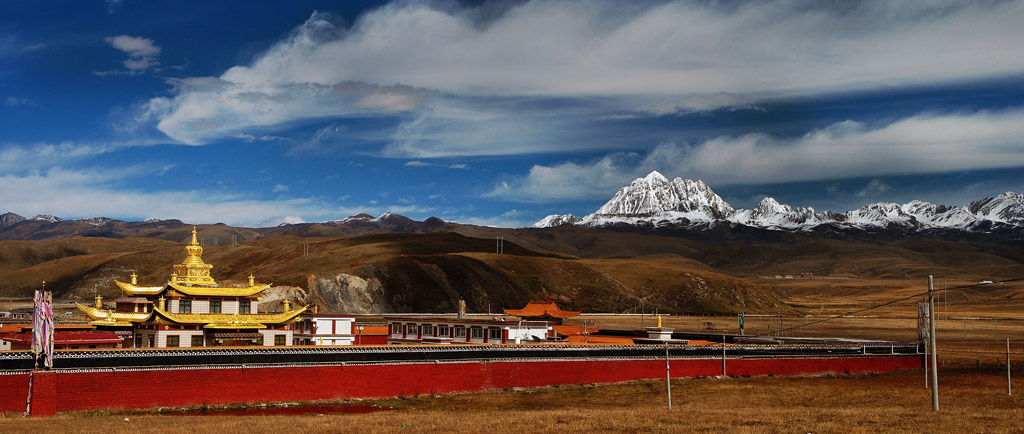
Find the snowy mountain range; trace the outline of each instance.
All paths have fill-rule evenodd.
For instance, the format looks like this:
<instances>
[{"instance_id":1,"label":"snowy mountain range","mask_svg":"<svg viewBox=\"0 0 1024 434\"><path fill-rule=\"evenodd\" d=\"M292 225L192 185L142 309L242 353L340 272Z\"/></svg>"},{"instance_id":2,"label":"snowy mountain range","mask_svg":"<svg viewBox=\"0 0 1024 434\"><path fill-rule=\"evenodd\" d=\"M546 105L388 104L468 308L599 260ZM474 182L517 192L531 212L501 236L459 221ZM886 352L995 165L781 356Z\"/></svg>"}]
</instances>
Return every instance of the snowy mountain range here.
<instances>
[{"instance_id":1,"label":"snowy mountain range","mask_svg":"<svg viewBox=\"0 0 1024 434\"><path fill-rule=\"evenodd\" d=\"M998 228L1024 228L1024 195L1010 192L972 202L963 207L942 205L916 200L903 204L887 202L874 203L843 213L828 211L818 212L812 207L794 207L780 203L773 198L765 197L753 210L735 209L701 181L677 178L671 181L655 170L645 177L638 178L618 191L613 198L593 213L581 218L571 215L551 215L534 224L534 229L570 224L589 227L600 227L618 225L645 226L682 226L697 229L710 227L717 224L737 224L772 230L795 231L809 231L821 225L862 229L895 228L910 230L947 229L977 232L983 232Z\"/></svg>"}]
</instances>

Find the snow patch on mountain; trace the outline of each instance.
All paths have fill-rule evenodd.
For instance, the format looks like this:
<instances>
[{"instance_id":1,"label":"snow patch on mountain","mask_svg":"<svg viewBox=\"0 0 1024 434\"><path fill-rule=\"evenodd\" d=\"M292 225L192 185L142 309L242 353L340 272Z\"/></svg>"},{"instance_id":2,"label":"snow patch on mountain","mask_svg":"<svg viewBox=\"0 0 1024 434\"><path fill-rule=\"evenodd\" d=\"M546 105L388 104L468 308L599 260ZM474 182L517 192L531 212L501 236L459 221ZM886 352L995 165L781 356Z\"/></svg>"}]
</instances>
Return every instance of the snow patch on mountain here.
<instances>
[{"instance_id":1,"label":"snow patch on mountain","mask_svg":"<svg viewBox=\"0 0 1024 434\"><path fill-rule=\"evenodd\" d=\"M583 219L572 214L567 214L565 215L550 215L532 225L533 228L538 228L555 227L570 224L577 224Z\"/></svg>"}]
</instances>

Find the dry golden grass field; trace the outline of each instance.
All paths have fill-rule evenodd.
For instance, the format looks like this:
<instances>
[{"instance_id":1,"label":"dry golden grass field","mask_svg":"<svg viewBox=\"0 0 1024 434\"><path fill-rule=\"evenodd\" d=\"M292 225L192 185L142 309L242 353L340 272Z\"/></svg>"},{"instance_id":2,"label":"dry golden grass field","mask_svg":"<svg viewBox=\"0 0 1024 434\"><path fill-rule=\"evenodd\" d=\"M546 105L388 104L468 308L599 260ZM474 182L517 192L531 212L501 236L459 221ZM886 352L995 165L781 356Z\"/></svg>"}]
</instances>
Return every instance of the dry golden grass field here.
<instances>
[{"instance_id":1,"label":"dry golden grass field","mask_svg":"<svg viewBox=\"0 0 1024 434\"><path fill-rule=\"evenodd\" d=\"M933 433L1024 433L1024 322L1021 318L1022 302L1016 297L1024 285L1016 283L952 291L939 301L940 411L933 414L922 370L876 375L850 375L786 378L771 377L679 379L672 382L673 409L667 410L664 381L650 381L609 385L589 385L357 401L393 409L378 413L274 416L188 416L133 412L61 415L47 419L29 419L10 414L0 416L0 432L167 433L325 433L346 432L385 433L408 432L483 433L699 432L722 433L876 433L880 432ZM916 340L916 304L919 298L812 325L807 324L926 291L925 281L836 278L810 281L758 282L770 285L779 284L793 308L782 321L782 328L788 336L841 336ZM664 325L682 330L707 330L709 321L715 331L737 332L735 316L674 316L664 318ZM593 321L603 328L632 328L654 324L655 318L628 316L587 316L572 322ZM777 332L779 320L761 316L746 317L746 334ZM1012 349L1014 395L1007 395L1005 357L1007 337ZM978 282L944 282L949 288Z\"/></svg>"}]
</instances>

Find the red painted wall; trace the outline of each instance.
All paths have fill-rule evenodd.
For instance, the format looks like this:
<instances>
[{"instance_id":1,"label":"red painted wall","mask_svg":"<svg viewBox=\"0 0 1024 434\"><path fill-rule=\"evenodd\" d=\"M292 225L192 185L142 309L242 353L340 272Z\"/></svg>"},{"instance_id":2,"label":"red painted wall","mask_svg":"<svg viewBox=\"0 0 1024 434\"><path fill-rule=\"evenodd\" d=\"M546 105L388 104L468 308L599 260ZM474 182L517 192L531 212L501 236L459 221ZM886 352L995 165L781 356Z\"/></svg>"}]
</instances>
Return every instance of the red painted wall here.
<instances>
[{"instance_id":1,"label":"red painted wall","mask_svg":"<svg viewBox=\"0 0 1024 434\"><path fill-rule=\"evenodd\" d=\"M510 387L533 387L559 384L606 383L663 377L666 373L664 360L588 360L475 362L289 367L115 371L58 372L51 375L55 380L55 412L97 409L136 408L270 401L305 400L357 397L379 397L481 390ZM743 359L727 360L727 375L789 375L831 373L868 373L921 368L921 358L917 356L892 357L818 358L794 359ZM0 375L0 411L24 411L28 374L20 375ZM715 376L722 374L721 359L679 359L670 361L672 377ZM37 396L36 405L47 406L38 400L46 398Z\"/></svg>"}]
</instances>

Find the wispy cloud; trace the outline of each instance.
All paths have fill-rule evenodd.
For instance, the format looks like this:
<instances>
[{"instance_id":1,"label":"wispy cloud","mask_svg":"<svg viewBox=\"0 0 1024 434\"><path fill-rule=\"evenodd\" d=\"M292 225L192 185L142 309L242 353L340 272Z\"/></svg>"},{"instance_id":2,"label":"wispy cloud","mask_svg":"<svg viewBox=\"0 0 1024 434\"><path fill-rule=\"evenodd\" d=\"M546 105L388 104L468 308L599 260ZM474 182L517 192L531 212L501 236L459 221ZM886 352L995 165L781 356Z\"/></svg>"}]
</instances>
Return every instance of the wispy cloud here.
<instances>
[{"instance_id":1,"label":"wispy cloud","mask_svg":"<svg viewBox=\"0 0 1024 434\"><path fill-rule=\"evenodd\" d=\"M891 186L885 184L882 180L875 178L870 181L864 188L857 193L857 197L873 197L880 196L891 190Z\"/></svg>"},{"instance_id":2,"label":"wispy cloud","mask_svg":"<svg viewBox=\"0 0 1024 434\"><path fill-rule=\"evenodd\" d=\"M161 48L155 45L154 41L148 38L126 35L105 37L104 40L114 48L119 50L127 54L128 58L121 62L126 70L120 71L99 71L95 72L96 75L121 74L135 75L143 73L148 69L160 64L157 58L161 52Z\"/></svg>"},{"instance_id":3,"label":"wispy cloud","mask_svg":"<svg viewBox=\"0 0 1024 434\"><path fill-rule=\"evenodd\" d=\"M255 200L243 195L227 194L217 191L190 190L184 191L138 191L122 187L122 183L131 177L144 175L146 168L123 168L104 170L73 170L53 168L24 175L0 175L0 197L4 197L4 205L7 210L24 214L51 214L69 218L101 216L124 218L176 218L187 222L202 223L222 222L235 225L252 226L270 220L270 216L307 216L314 219L334 215L332 209L311 198L301 198L282 200Z\"/></svg>"},{"instance_id":4,"label":"wispy cloud","mask_svg":"<svg viewBox=\"0 0 1024 434\"><path fill-rule=\"evenodd\" d=\"M289 187L288 185L280 184L276 184L272 190L273 193L287 192L289 191Z\"/></svg>"},{"instance_id":5,"label":"wispy cloud","mask_svg":"<svg viewBox=\"0 0 1024 434\"><path fill-rule=\"evenodd\" d=\"M468 164L460 163L432 163L416 160L405 162L404 166L409 167L443 167L451 169L467 169L469 168Z\"/></svg>"},{"instance_id":6,"label":"wispy cloud","mask_svg":"<svg viewBox=\"0 0 1024 434\"><path fill-rule=\"evenodd\" d=\"M670 115L704 114L719 110L751 110L766 111L763 107L756 105L754 99L747 97L739 96L724 92L710 95L688 95L680 99L649 104L634 108L635 112L657 116Z\"/></svg>"},{"instance_id":7,"label":"wispy cloud","mask_svg":"<svg viewBox=\"0 0 1024 434\"><path fill-rule=\"evenodd\" d=\"M204 144L256 126L270 128L323 118L354 116L401 116L405 121L382 155L419 158L453 155L503 155L551 150L551 142L520 137L525 130L555 133L572 128L567 124L544 125L544 115L510 120L496 106L472 118L473 98L572 98L604 97L619 102L618 109L603 116L622 116L702 113L722 109L759 109L757 95L788 95L876 88L883 86L928 83L1018 73L1024 68L1024 56L1019 56L1020 22L1024 22L1024 9L1019 2L922 4L918 3L859 2L841 5L778 0L746 3L712 2L623 3L614 1L516 3L498 14L480 14L478 9L418 2L396 2L362 15L349 27L329 14L318 12L251 63L230 68L219 77L220 87L183 89L173 97L160 99L159 129L181 143ZM516 131L517 143L494 143ZM140 67L149 63L142 54L135 56ZM657 95L663 98L637 106L636 99L652 100Z\"/></svg>"},{"instance_id":8,"label":"wispy cloud","mask_svg":"<svg viewBox=\"0 0 1024 434\"><path fill-rule=\"evenodd\" d=\"M35 105L34 101L30 99L22 97L9 96L4 100L4 104L10 107L14 107Z\"/></svg>"},{"instance_id":9,"label":"wispy cloud","mask_svg":"<svg viewBox=\"0 0 1024 434\"><path fill-rule=\"evenodd\" d=\"M67 141L58 143L39 143L26 145L7 143L0 147L0 174L16 172L21 173L59 165L68 164L85 158L108 153L116 149L119 145L111 144L86 144Z\"/></svg>"},{"instance_id":10,"label":"wispy cloud","mask_svg":"<svg viewBox=\"0 0 1024 434\"><path fill-rule=\"evenodd\" d=\"M293 139L285 137L276 136L270 135L265 135L257 136L249 134L243 133L236 133L229 136L235 138L251 143L259 141L262 142L292 142Z\"/></svg>"},{"instance_id":11,"label":"wispy cloud","mask_svg":"<svg viewBox=\"0 0 1024 434\"><path fill-rule=\"evenodd\" d=\"M883 125L871 126L852 121L840 122L793 139L783 139L764 134L716 137L697 144L665 142L644 153L615 153L587 162L566 162L552 166L534 165L527 174L502 178L485 196L523 202L548 202L560 200L606 197L630 180L654 170L670 175L702 180L716 185L771 183L895 175L938 173L950 171L1015 167L1024 166L1024 149L1020 145L1020 137L1024 137L1024 108L1003 111L956 114L918 114ZM884 183L864 190L865 194L884 193Z\"/></svg>"},{"instance_id":12,"label":"wispy cloud","mask_svg":"<svg viewBox=\"0 0 1024 434\"><path fill-rule=\"evenodd\" d=\"M514 228L526 227L536 222L537 217L530 212L514 209L500 214L486 217L466 216L454 217L447 221L473 225L493 227Z\"/></svg>"}]
</instances>

